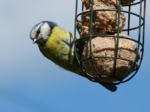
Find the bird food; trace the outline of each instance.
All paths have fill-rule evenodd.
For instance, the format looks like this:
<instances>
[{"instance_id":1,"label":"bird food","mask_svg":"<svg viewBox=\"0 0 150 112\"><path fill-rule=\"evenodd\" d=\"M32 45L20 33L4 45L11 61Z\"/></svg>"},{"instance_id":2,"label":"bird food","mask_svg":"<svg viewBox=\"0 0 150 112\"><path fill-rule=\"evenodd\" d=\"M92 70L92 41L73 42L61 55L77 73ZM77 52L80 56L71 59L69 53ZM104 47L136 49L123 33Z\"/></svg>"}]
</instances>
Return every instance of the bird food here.
<instances>
[{"instance_id":1,"label":"bird food","mask_svg":"<svg viewBox=\"0 0 150 112\"><path fill-rule=\"evenodd\" d=\"M115 37L96 37L91 40L91 45L90 43L90 40L86 42L86 44L84 48L82 56L84 58L82 59L91 58L84 61L83 62L83 63L85 70L90 77L102 77L101 80L101 81L106 82L110 82L119 80L124 78L127 72L130 68L132 66L132 67L129 74L128 72L128 76L131 72L133 72L136 67L137 64L132 62L137 62L140 56L139 57L139 53L137 50L137 48L135 42L126 38L129 38L130 37L124 34L119 34L119 36L127 37L125 38L120 38L119 37L118 52L116 62L116 70L114 75L114 67L115 59L113 58L106 58L109 57L115 57L116 50L115 49L115 45L117 41L117 38ZM122 58L127 59L127 60L118 59L118 58ZM92 58L94 57L98 57L100 56L102 58ZM138 53L137 57L136 54L138 52ZM90 48L90 44L91 46L91 50ZM130 61L127 61L128 59ZM133 66L131 65L133 64ZM116 34L115 35L116 37Z\"/></svg>"},{"instance_id":2,"label":"bird food","mask_svg":"<svg viewBox=\"0 0 150 112\"><path fill-rule=\"evenodd\" d=\"M82 0L83 3L86 8L86 13L82 14L81 16L81 20L79 20L77 26L78 24L79 31L81 36L89 36L90 34L90 24L92 27L92 33L95 34L101 34L112 33L116 33L118 31L118 27L119 25L120 31L120 32L122 31L125 25L126 18L123 12L120 12L120 24L118 25L118 13L116 12L117 8L119 8L116 2L116 0L94 0L93 11L93 19L91 23L90 16L90 9L92 4L88 1L90 0ZM95 11L98 10L101 9L101 11ZM120 6L120 10L122 9ZM111 11L112 10L114 11Z\"/></svg>"}]
</instances>

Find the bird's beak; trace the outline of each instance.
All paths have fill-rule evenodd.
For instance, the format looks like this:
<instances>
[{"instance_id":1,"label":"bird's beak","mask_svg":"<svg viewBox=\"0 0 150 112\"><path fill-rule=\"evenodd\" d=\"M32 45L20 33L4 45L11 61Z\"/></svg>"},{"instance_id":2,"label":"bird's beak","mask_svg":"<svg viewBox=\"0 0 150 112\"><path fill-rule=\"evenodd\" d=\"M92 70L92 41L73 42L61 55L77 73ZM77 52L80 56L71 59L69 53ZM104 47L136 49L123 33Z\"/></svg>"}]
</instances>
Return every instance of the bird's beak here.
<instances>
[{"instance_id":1,"label":"bird's beak","mask_svg":"<svg viewBox=\"0 0 150 112\"><path fill-rule=\"evenodd\" d=\"M37 41L37 39L34 39L33 42L34 45Z\"/></svg>"}]
</instances>

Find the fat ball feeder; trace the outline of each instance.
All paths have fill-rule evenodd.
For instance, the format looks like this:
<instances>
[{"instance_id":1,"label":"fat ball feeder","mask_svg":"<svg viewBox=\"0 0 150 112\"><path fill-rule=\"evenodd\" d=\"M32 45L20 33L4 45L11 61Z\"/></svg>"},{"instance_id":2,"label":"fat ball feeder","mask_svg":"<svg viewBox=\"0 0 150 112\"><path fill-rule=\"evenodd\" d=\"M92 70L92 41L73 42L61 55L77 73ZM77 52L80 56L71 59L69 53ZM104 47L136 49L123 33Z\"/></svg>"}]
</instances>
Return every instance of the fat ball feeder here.
<instances>
[{"instance_id":1,"label":"fat ball feeder","mask_svg":"<svg viewBox=\"0 0 150 112\"><path fill-rule=\"evenodd\" d=\"M75 15L75 23L74 36L77 37L77 33L79 34L80 38L75 41L76 46L74 47L75 55L79 65L83 71L85 75L83 76L94 82L100 81L102 83L113 83L117 85L128 81L134 77L138 71L141 65L143 57L144 50L145 32L145 18L146 4L146 0L89 0L76 0ZM132 17L139 21L136 26L130 25L135 21ZM132 36L136 30L138 36ZM134 8L138 9L138 12L133 10ZM78 7L80 3L83 6Z\"/></svg>"}]
</instances>

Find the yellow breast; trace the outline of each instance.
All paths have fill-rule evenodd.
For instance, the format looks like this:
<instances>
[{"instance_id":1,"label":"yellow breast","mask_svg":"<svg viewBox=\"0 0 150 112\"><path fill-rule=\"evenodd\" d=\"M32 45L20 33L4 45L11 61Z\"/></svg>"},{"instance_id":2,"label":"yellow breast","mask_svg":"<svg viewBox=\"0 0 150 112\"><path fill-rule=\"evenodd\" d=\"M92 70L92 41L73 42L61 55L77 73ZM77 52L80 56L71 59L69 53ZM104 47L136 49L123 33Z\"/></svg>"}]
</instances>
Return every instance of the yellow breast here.
<instances>
[{"instance_id":1,"label":"yellow breast","mask_svg":"<svg viewBox=\"0 0 150 112\"><path fill-rule=\"evenodd\" d=\"M70 35L68 31L58 27L55 27L52 31L52 32L45 45L43 46L39 46L39 48L43 54L45 56L52 61L58 65L66 69L70 68L71 66L74 67L73 63L74 57L74 48L72 47L70 47L63 42L63 40L69 40L69 38L71 43L73 37L70 38Z\"/></svg>"}]
</instances>

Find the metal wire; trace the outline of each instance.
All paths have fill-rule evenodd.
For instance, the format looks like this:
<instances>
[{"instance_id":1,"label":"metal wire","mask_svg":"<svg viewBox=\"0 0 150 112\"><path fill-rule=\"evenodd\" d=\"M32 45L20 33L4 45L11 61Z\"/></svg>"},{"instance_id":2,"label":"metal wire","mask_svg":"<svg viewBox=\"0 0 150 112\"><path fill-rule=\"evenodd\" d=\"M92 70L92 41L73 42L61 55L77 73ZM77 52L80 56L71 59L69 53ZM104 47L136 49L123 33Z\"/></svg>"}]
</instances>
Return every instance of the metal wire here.
<instances>
[{"instance_id":1,"label":"metal wire","mask_svg":"<svg viewBox=\"0 0 150 112\"><path fill-rule=\"evenodd\" d=\"M76 40L75 44L86 39L88 39L90 42L90 54L89 58L82 59L82 54L78 54L76 46L75 45L74 51L75 49L75 55L79 65L81 66L81 68L86 75L84 76L87 77L89 80L89 76L86 73L86 71L83 65L84 61L89 60L92 64L94 68L95 68L95 64L93 62L95 58L103 58L107 59L110 58L114 59L113 72L112 76L109 77L112 77L110 78L115 77L117 59L123 60L131 62L131 65L128 70L123 76L123 78L117 80L112 83L117 84L123 83L128 81L134 77L138 71L141 65L143 58L144 51L145 33L145 18L146 4L146 0L141 0L137 2L125 6L122 8L127 7L125 8L129 10L122 10L119 8L115 10L113 9L93 9L94 1L95 0L90 0L91 5L89 10L84 11L85 7L82 2L82 5L80 12L79 14L78 11L78 4L81 3L81 1L79 2L76 0L75 17L75 24L74 35L76 38L76 30L77 30L80 36L80 38ZM93 16L94 18L93 13L99 11L114 11L118 13L118 26L117 24L118 29L116 33L118 34L115 36L112 34L92 34L92 29ZM116 38L115 50L115 54L114 57L104 56L92 56L92 42L91 40L95 37L102 37L107 38L112 37ZM118 53L118 49L119 41L120 38L127 39L132 41L136 43L137 45L136 57L134 61L132 63L129 59L117 57ZM77 28L77 24L79 21L79 17L80 17L84 14L88 14L86 13L90 13L90 36L81 36L80 33L78 26ZM130 35L133 31L138 30L138 37L137 39L129 38L122 36L119 35L120 31L120 25L119 27L120 21L120 14L123 12L128 15L127 22L127 28L125 28L121 31L123 32L127 32L128 35L130 36ZM138 18L139 20L138 25L133 27L131 24L132 23L135 21L131 19L132 16ZM138 66L134 67L135 65L136 64L136 60L138 56L138 49L140 52L140 59L138 62ZM135 7L139 9L139 13L133 12L132 11L132 7ZM100 77L104 74L98 74L97 70L98 69L94 69L97 74L98 77ZM123 0L118 0L118 7L122 6L121 5L121 1ZM94 80L92 76L90 80ZM133 72L133 67L134 69L134 71Z\"/></svg>"}]
</instances>

